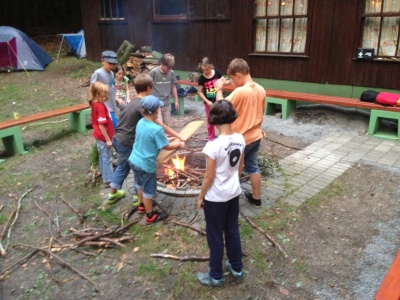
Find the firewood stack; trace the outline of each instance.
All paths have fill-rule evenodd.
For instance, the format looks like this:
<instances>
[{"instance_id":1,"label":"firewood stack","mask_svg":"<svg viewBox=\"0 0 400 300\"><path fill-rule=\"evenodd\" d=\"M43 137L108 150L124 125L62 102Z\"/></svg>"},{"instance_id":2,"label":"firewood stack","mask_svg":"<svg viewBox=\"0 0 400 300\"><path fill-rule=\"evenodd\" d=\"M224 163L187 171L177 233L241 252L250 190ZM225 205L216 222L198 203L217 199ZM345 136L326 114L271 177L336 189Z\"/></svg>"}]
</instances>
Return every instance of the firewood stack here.
<instances>
[{"instance_id":1,"label":"firewood stack","mask_svg":"<svg viewBox=\"0 0 400 300\"><path fill-rule=\"evenodd\" d=\"M134 77L139 74L144 72L148 72L159 65L159 59L162 54L156 51L148 52L144 52L136 51L135 53L131 53L126 65L125 69L129 77Z\"/></svg>"}]
</instances>

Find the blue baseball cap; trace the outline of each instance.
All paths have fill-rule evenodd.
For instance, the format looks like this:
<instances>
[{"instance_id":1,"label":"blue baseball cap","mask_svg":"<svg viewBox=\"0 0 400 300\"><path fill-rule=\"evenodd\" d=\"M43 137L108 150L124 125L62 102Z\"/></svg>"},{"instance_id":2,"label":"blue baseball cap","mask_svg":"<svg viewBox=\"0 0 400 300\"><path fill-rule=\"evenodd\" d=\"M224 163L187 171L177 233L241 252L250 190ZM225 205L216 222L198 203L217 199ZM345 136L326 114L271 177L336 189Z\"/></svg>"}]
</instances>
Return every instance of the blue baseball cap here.
<instances>
[{"instance_id":1,"label":"blue baseball cap","mask_svg":"<svg viewBox=\"0 0 400 300\"><path fill-rule=\"evenodd\" d=\"M141 99L141 106L147 110L149 114L152 114L158 107L163 106L164 106L164 102L161 101L156 97L152 95L148 95L150 96L146 96Z\"/></svg>"},{"instance_id":2,"label":"blue baseball cap","mask_svg":"<svg viewBox=\"0 0 400 300\"><path fill-rule=\"evenodd\" d=\"M118 64L117 54L115 52L108 50L102 52L102 59L103 59L108 62L112 64Z\"/></svg>"}]
</instances>

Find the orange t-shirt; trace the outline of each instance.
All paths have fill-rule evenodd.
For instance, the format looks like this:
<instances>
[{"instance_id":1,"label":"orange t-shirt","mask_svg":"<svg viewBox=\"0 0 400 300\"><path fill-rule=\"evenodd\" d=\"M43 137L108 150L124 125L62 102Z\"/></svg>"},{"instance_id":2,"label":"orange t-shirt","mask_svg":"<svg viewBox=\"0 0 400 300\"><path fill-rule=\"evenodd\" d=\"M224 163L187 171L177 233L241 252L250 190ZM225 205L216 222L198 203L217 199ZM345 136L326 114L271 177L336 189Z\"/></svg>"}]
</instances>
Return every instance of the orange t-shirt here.
<instances>
[{"instance_id":1,"label":"orange t-shirt","mask_svg":"<svg viewBox=\"0 0 400 300\"><path fill-rule=\"evenodd\" d=\"M262 138L262 132L261 125L262 125L265 107L265 101L266 97L265 90L262 86L254 82L250 83L247 83L243 86L236 88L226 99L230 101L238 113L238 117L232 125L233 131L243 135L247 146L248 145Z\"/></svg>"}]
</instances>

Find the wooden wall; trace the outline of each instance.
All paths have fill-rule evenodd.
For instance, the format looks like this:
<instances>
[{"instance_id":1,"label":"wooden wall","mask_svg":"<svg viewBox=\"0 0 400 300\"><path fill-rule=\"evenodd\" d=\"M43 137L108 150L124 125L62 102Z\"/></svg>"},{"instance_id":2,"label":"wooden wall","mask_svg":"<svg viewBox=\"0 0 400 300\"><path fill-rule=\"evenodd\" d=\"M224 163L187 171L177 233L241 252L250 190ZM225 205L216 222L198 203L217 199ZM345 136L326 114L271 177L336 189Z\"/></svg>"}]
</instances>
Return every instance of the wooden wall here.
<instances>
[{"instance_id":1,"label":"wooden wall","mask_svg":"<svg viewBox=\"0 0 400 300\"><path fill-rule=\"evenodd\" d=\"M195 71L201 56L209 56L224 74L231 59L239 57L248 61L253 77L282 80L383 88L400 90L400 81L399 62L369 61L355 61L356 52L361 38L361 16L365 0L335 0L327 1L309 0L310 16L309 20L310 34L308 38L309 51L307 56L301 57L275 56L260 55L252 53L252 44L253 36L252 25L253 1L245 0L232 0L232 17L229 21L153 22L152 17L152 1L125 0L125 21L121 23L102 23L98 21L97 0L81 0L81 4L88 59L99 60L100 53L107 48L116 51L125 38L137 46L151 45L153 49L163 53L170 52L176 56L176 69Z\"/></svg>"}]
</instances>

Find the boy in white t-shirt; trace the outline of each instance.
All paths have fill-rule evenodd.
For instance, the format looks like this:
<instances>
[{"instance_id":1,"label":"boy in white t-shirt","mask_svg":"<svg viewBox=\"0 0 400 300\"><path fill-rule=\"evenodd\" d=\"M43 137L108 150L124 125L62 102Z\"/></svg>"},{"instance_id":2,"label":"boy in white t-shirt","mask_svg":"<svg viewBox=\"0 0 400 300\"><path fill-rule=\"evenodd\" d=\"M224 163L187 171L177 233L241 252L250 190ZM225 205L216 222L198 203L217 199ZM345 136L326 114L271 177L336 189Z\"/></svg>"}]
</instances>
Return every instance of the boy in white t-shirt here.
<instances>
[{"instance_id":1,"label":"boy in white t-shirt","mask_svg":"<svg viewBox=\"0 0 400 300\"><path fill-rule=\"evenodd\" d=\"M200 283L208 286L219 287L223 285L224 281L222 264L224 249L224 241L223 237L225 234L225 242L227 257L225 264L226 269L230 272L236 281L242 281L243 277L243 272L242 253L238 222L239 208L239 196L242 192L239 179L239 175L243 167L243 162L245 145L245 141L242 135L232 131L231 125L236 119L238 115L232 104L227 100L223 99L214 103L211 107L208 120L209 124L215 125L219 132L219 137L211 141L207 142L202 152L207 155L207 165L202 185L197 204L198 208L203 208L206 222L206 230L207 240L210 250L210 273L198 273L197 277Z\"/></svg>"}]
</instances>

